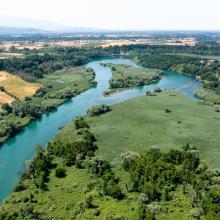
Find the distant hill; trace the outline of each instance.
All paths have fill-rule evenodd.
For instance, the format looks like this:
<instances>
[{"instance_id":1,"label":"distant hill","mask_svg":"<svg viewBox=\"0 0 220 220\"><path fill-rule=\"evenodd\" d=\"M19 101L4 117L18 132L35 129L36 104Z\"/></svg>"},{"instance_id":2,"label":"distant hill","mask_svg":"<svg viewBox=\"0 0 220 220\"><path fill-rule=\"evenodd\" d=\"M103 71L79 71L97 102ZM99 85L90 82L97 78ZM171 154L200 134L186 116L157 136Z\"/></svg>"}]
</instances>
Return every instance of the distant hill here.
<instances>
[{"instance_id":1,"label":"distant hill","mask_svg":"<svg viewBox=\"0 0 220 220\"><path fill-rule=\"evenodd\" d=\"M32 28L22 28L12 27L0 26L0 35L13 35L11 34L15 35L30 34L40 34L47 33L49 32L44 30Z\"/></svg>"},{"instance_id":2,"label":"distant hill","mask_svg":"<svg viewBox=\"0 0 220 220\"><path fill-rule=\"evenodd\" d=\"M58 23L58 22L42 20L39 20L27 18L14 17L6 16L0 16L0 34L31 34L52 32L65 33L76 33L97 32L105 32L108 30L94 28L86 27L76 27L68 25Z\"/></svg>"}]
</instances>

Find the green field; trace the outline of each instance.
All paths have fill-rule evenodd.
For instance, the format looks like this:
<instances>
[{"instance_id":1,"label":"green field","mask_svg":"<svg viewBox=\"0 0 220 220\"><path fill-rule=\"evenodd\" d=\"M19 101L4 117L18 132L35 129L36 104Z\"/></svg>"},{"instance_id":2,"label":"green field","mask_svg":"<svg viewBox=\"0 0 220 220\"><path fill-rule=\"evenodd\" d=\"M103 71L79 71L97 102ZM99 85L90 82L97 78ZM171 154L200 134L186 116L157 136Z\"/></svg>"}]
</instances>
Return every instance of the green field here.
<instances>
[{"instance_id":1,"label":"green field","mask_svg":"<svg viewBox=\"0 0 220 220\"><path fill-rule=\"evenodd\" d=\"M45 85L51 85L52 87L53 88L48 91L48 95L58 94L57 93L63 90L72 89L76 89L79 91L83 91L87 89L87 88L91 86L90 84L93 80L93 76L92 76L91 72L87 72L84 68L80 67L75 67L77 68L72 68L66 69L50 74L47 75L41 82Z\"/></svg>"},{"instance_id":2,"label":"green field","mask_svg":"<svg viewBox=\"0 0 220 220\"><path fill-rule=\"evenodd\" d=\"M103 155L111 162L115 174L119 179L119 185L123 193L126 195L124 199L120 200L102 194L100 186L102 179L95 176L89 170L89 158L85 158L82 167L72 166L67 166L65 161L65 146L75 142L79 143L83 140L82 129L77 130L73 121L66 126L51 140L50 145L56 147L53 149L62 150L62 157L53 156L53 164L65 167L66 175L62 178L58 178L55 174L56 168L52 168L49 175L46 190L42 190L36 187L34 179L30 178L25 179L22 184L26 187L18 192L13 192L0 209L10 218L18 211L22 215L28 212L28 216L39 214L39 219L72 219L85 220L89 219L112 220L134 220L139 219L139 199L140 193L126 190L129 183L129 173L122 169L121 164L120 154L128 151L145 152L152 146L157 146L163 151L167 151L172 148L181 149L183 144L189 143L191 147L195 146L200 151L202 159L206 161L211 167L219 168L219 150L218 145L220 141L219 130L220 113L214 112L214 106L208 106L199 104L181 93L174 94L170 91L165 91L154 96L146 96L140 97L112 106L112 111L99 116L87 116L86 120L89 125L89 130L93 132L97 140L98 149L95 155ZM194 220L191 216L190 212L195 211L192 207L192 199L190 194L184 193L183 185L179 185L176 189L170 192L171 200L154 201L149 205L156 209L160 209L160 211L155 211L157 220L174 220L178 219L187 220ZM92 197L92 207L88 208L86 202L88 197ZM200 219L213 219L212 217L202 218Z\"/></svg>"},{"instance_id":3,"label":"green field","mask_svg":"<svg viewBox=\"0 0 220 220\"><path fill-rule=\"evenodd\" d=\"M30 96L28 100L22 101L17 101L16 104L12 103L12 108L15 109L18 109L20 113L22 111L26 114L21 117L15 114L13 109L11 113L4 115L0 115L0 143L2 143L8 139L13 133L17 133L20 129L26 125L32 120L37 118L32 118L32 113L35 114L35 112L25 113L28 108L29 111L29 105L36 109L39 118L45 111L49 111L55 108L71 97L75 96L84 91L88 89L94 85L94 72L90 69L86 69L82 67L78 67L76 68L71 68L60 71L46 75L45 78L41 79L40 82L42 86L40 92L37 92L34 96Z\"/></svg>"},{"instance_id":4,"label":"green field","mask_svg":"<svg viewBox=\"0 0 220 220\"><path fill-rule=\"evenodd\" d=\"M200 151L203 160L204 160L214 167L220 167L220 163L219 159L220 153L219 145L220 141L220 113L214 111L215 107L201 105L193 101L189 98L182 94L176 92L176 96L170 96L171 92L163 92L157 96L148 96L136 98L113 106L112 111L102 116L88 119L90 125L98 141L99 153L105 155L108 159L118 158L120 154L130 150L140 152L146 151L150 146L158 146L162 150L166 151L172 148L179 148L184 144L188 143L197 147ZM165 108L170 108L171 113L165 113Z\"/></svg>"},{"instance_id":5,"label":"green field","mask_svg":"<svg viewBox=\"0 0 220 220\"><path fill-rule=\"evenodd\" d=\"M127 88L129 87L142 86L146 84L152 83L159 80L160 78L160 71L156 69L141 68L133 67L129 65L117 64L103 64L106 66L112 69L112 77L110 81L109 80L110 88L110 89Z\"/></svg>"}]
</instances>

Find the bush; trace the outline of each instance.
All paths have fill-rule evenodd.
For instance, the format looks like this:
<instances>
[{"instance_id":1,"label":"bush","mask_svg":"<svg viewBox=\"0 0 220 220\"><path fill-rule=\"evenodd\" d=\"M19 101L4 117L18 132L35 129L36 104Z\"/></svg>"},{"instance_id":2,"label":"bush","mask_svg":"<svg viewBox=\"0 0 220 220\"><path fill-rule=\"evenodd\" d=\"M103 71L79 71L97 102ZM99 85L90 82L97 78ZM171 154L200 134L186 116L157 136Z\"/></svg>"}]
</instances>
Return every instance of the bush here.
<instances>
[{"instance_id":1,"label":"bush","mask_svg":"<svg viewBox=\"0 0 220 220\"><path fill-rule=\"evenodd\" d=\"M133 164L140 156L138 153L134 152L130 152L132 151L124 153L121 156L122 162L122 166L125 170L129 170Z\"/></svg>"},{"instance_id":2,"label":"bush","mask_svg":"<svg viewBox=\"0 0 220 220\"><path fill-rule=\"evenodd\" d=\"M78 130L79 129L85 128L89 128L88 124L86 122L83 117L78 117L80 118L76 118L74 121L75 128Z\"/></svg>"},{"instance_id":3,"label":"bush","mask_svg":"<svg viewBox=\"0 0 220 220\"><path fill-rule=\"evenodd\" d=\"M15 186L14 191L15 192L19 192L24 190L27 189L26 185L24 183L20 182Z\"/></svg>"},{"instance_id":4,"label":"bush","mask_svg":"<svg viewBox=\"0 0 220 220\"><path fill-rule=\"evenodd\" d=\"M91 108L87 111L87 114L90 116L97 116L105 113L111 111L111 110L110 106L104 104L102 105L98 105Z\"/></svg>"},{"instance_id":5,"label":"bush","mask_svg":"<svg viewBox=\"0 0 220 220\"><path fill-rule=\"evenodd\" d=\"M85 198L86 207L89 208L94 208L94 204L93 206L92 201L93 199L91 195L87 196Z\"/></svg>"},{"instance_id":6,"label":"bush","mask_svg":"<svg viewBox=\"0 0 220 220\"><path fill-rule=\"evenodd\" d=\"M91 173L98 177L101 177L107 173L111 171L111 167L110 163L103 158L103 157L98 156L94 158L89 162L89 169Z\"/></svg>"},{"instance_id":7,"label":"bush","mask_svg":"<svg viewBox=\"0 0 220 220\"><path fill-rule=\"evenodd\" d=\"M164 111L166 112L164 113L171 113L172 112L171 109L167 108L166 107Z\"/></svg>"},{"instance_id":8,"label":"bush","mask_svg":"<svg viewBox=\"0 0 220 220\"><path fill-rule=\"evenodd\" d=\"M154 92L162 92L161 88L158 87L154 89Z\"/></svg>"},{"instance_id":9,"label":"bush","mask_svg":"<svg viewBox=\"0 0 220 220\"><path fill-rule=\"evenodd\" d=\"M124 194L123 194L119 185L117 184L111 183L111 181L110 181L106 188L105 195L107 195L117 199L120 200L124 198Z\"/></svg>"},{"instance_id":10,"label":"bush","mask_svg":"<svg viewBox=\"0 0 220 220\"><path fill-rule=\"evenodd\" d=\"M66 175L66 171L64 167L58 167L55 172L56 177L60 178L64 178Z\"/></svg>"},{"instance_id":11,"label":"bush","mask_svg":"<svg viewBox=\"0 0 220 220\"><path fill-rule=\"evenodd\" d=\"M12 112L12 108L8 103L4 103L1 107L4 111L8 113L8 114Z\"/></svg>"}]
</instances>

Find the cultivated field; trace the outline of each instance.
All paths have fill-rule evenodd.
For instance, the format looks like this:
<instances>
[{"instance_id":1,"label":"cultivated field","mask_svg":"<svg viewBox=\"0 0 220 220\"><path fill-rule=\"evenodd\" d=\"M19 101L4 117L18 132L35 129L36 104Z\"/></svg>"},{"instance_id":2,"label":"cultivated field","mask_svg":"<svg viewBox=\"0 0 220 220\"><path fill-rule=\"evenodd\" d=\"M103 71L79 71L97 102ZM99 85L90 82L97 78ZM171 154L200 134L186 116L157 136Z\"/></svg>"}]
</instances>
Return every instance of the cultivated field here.
<instances>
[{"instance_id":1,"label":"cultivated field","mask_svg":"<svg viewBox=\"0 0 220 220\"><path fill-rule=\"evenodd\" d=\"M194 38L185 38L181 39L177 38L167 39L153 39L149 38L151 39L143 39L129 40L125 39L121 40L104 40L100 42L100 45L103 47L117 46L130 45L146 44L151 45L172 45L189 46L195 46L197 42Z\"/></svg>"},{"instance_id":2,"label":"cultivated field","mask_svg":"<svg viewBox=\"0 0 220 220\"><path fill-rule=\"evenodd\" d=\"M23 58L25 56L23 54L19 53L13 53L7 52L9 53L0 53L0 59L6 59L15 57L19 58Z\"/></svg>"},{"instance_id":3,"label":"cultivated field","mask_svg":"<svg viewBox=\"0 0 220 220\"><path fill-rule=\"evenodd\" d=\"M25 48L27 48L31 50L36 49L40 49L51 46L61 46L70 47L74 46L78 47L87 46L93 46L95 47L100 46L104 48L107 47L113 46L134 45L140 44L157 45L174 45L191 46L195 46L197 42L196 39L192 38L179 38L159 39L145 38L141 38L139 39L117 39L95 40L66 40L44 41L7 41L1 42L0 47L6 51L10 51L11 46L17 48L15 49L21 50ZM14 53L15 56L21 56L23 55L18 54ZM0 57L1 59L1 54Z\"/></svg>"},{"instance_id":4,"label":"cultivated field","mask_svg":"<svg viewBox=\"0 0 220 220\"><path fill-rule=\"evenodd\" d=\"M6 72L1 71L0 74L0 86L3 86L6 91L10 94L13 95L19 99L23 100L24 98L28 96L32 96L41 85L37 83L30 83L23 80L19 77Z\"/></svg>"},{"instance_id":5,"label":"cultivated field","mask_svg":"<svg viewBox=\"0 0 220 220\"><path fill-rule=\"evenodd\" d=\"M1 43L0 48L4 49L6 51L10 51L11 46L12 47L15 47L16 49L21 50L25 48L32 50L35 49L40 49L51 46L61 46L70 47L74 46L78 47L90 45L99 45L100 43L100 41L94 40L77 40L67 41L59 40L57 41L47 41L49 42L43 41L38 41L34 42L28 41L15 41L17 42L11 41L6 41Z\"/></svg>"},{"instance_id":6,"label":"cultivated field","mask_svg":"<svg viewBox=\"0 0 220 220\"><path fill-rule=\"evenodd\" d=\"M11 103L14 101L14 98L10 96L4 92L0 91L0 105L6 103L10 104Z\"/></svg>"}]
</instances>

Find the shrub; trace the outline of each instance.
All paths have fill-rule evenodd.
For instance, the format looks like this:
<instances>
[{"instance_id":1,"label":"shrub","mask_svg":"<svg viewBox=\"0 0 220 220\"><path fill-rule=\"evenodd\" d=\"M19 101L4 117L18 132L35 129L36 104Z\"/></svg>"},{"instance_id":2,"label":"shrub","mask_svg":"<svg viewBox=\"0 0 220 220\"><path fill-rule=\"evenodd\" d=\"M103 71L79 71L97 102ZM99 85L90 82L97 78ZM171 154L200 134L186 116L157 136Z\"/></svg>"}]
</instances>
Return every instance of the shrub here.
<instances>
[{"instance_id":1,"label":"shrub","mask_svg":"<svg viewBox=\"0 0 220 220\"><path fill-rule=\"evenodd\" d=\"M56 177L60 178L64 178L66 175L66 171L64 167L60 167L56 168L56 169L55 173Z\"/></svg>"},{"instance_id":2,"label":"shrub","mask_svg":"<svg viewBox=\"0 0 220 220\"><path fill-rule=\"evenodd\" d=\"M115 177L114 173L111 170L110 172L106 174L106 175L102 177L103 181L102 182L102 191L104 195L110 196L116 199L120 200L124 198L125 196L121 190L121 189L118 183L119 183L119 179Z\"/></svg>"},{"instance_id":3,"label":"shrub","mask_svg":"<svg viewBox=\"0 0 220 220\"><path fill-rule=\"evenodd\" d=\"M74 121L75 128L78 130L79 129L85 128L89 128L88 124L86 122L83 117L78 117L80 118L76 118Z\"/></svg>"},{"instance_id":4,"label":"shrub","mask_svg":"<svg viewBox=\"0 0 220 220\"><path fill-rule=\"evenodd\" d=\"M172 112L171 109L167 108L166 107L164 111L166 112L164 113L171 113Z\"/></svg>"},{"instance_id":5,"label":"shrub","mask_svg":"<svg viewBox=\"0 0 220 220\"><path fill-rule=\"evenodd\" d=\"M93 199L91 195L87 196L85 198L86 207L89 208L94 208L94 204L93 206L92 201Z\"/></svg>"},{"instance_id":6,"label":"shrub","mask_svg":"<svg viewBox=\"0 0 220 220\"><path fill-rule=\"evenodd\" d=\"M12 108L8 103L4 103L1 107L4 111L8 113L8 114L12 112Z\"/></svg>"},{"instance_id":7,"label":"shrub","mask_svg":"<svg viewBox=\"0 0 220 220\"><path fill-rule=\"evenodd\" d=\"M150 96L151 95L151 91L146 91L146 96Z\"/></svg>"},{"instance_id":8,"label":"shrub","mask_svg":"<svg viewBox=\"0 0 220 220\"><path fill-rule=\"evenodd\" d=\"M15 192L19 192L25 190L27 188L25 184L21 182L20 182L15 186L14 191Z\"/></svg>"},{"instance_id":9,"label":"shrub","mask_svg":"<svg viewBox=\"0 0 220 220\"><path fill-rule=\"evenodd\" d=\"M130 152L132 151L124 153L121 155L122 162L122 166L125 170L129 170L131 167L134 162L135 164L135 162L140 156L138 153L134 152Z\"/></svg>"},{"instance_id":10,"label":"shrub","mask_svg":"<svg viewBox=\"0 0 220 220\"><path fill-rule=\"evenodd\" d=\"M87 111L87 114L90 116L97 116L105 113L111 111L111 110L110 106L104 104L102 105L98 105L91 108Z\"/></svg>"},{"instance_id":11,"label":"shrub","mask_svg":"<svg viewBox=\"0 0 220 220\"><path fill-rule=\"evenodd\" d=\"M154 92L158 92L156 93L161 92L162 92L161 88L158 87L154 89Z\"/></svg>"},{"instance_id":12,"label":"shrub","mask_svg":"<svg viewBox=\"0 0 220 220\"><path fill-rule=\"evenodd\" d=\"M104 158L99 156L98 158L98 156L94 158L90 161L89 166L90 172L98 177L101 177L107 173L110 172L111 168L111 166L109 162L104 159Z\"/></svg>"},{"instance_id":13,"label":"shrub","mask_svg":"<svg viewBox=\"0 0 220 220\"><path fill-rule=\"evenodd\" d=\"M5 90L6 89L2 86L0 86L0 91L4 92Z\"/></svg>"},{"instance_id":14,"label":"shrub","mask_svg":"<svg viewBox=\"0 0 220 220\"><path fill-rule=\"evenodd\" d=\"M218 104L215 108L215 112L220 112L220 106Z\"/></svg>"}]
</instances>

